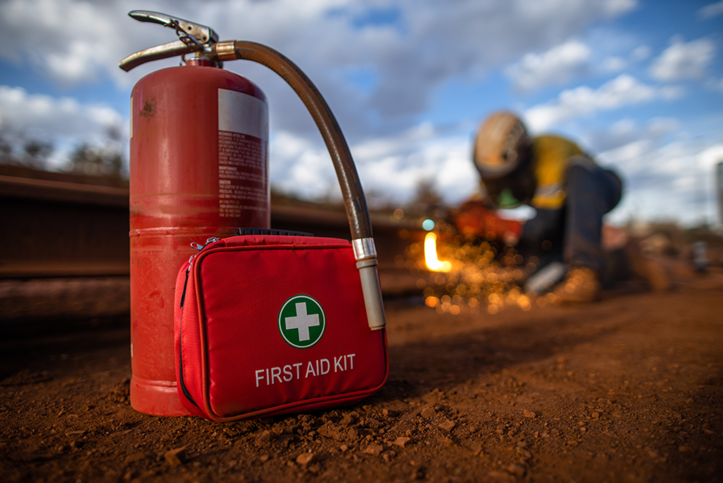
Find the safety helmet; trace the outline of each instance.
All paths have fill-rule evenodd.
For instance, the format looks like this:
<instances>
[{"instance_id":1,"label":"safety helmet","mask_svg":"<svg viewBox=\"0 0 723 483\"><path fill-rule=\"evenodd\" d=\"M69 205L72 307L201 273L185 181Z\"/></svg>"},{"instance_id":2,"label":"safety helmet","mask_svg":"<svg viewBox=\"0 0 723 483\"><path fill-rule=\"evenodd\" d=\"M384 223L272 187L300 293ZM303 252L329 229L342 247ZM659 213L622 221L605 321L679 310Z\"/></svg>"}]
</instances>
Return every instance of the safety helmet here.
<instances>
[{"instance_id":1,"label":"safety helmet","mask_svg":"<svg viewBox=\"0 0 723 483\"><path fill-rule=\"evenodd\" d=\"M473 151L474 162L483 180L501 178L515 170L523 160L530 141L525 127L521 120L513 113L506 111L497 111L488 116L480 126L476 134Z\"/></svg>"}]
</instances>

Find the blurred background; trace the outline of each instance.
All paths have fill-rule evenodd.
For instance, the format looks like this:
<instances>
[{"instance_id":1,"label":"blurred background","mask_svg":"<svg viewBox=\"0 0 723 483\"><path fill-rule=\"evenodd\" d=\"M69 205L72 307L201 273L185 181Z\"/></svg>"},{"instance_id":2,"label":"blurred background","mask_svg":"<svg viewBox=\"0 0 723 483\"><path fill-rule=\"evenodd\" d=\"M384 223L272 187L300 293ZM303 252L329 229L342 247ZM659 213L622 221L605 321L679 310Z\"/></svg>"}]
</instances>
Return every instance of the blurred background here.
<instances>
[{"instance_id":1,"label":"blurred background","mask_svg":"<svg viewBox=\"0 0 723 483\"><path fill-rule=\"evenodd\" d=\"M478 190L478 176L471 161L472 138L481 120L494 109L513 109L524 119L532 134L555 133L574 139L602 165L615 169L626 182L622 201L606 218L607 223L649 240L656 233L665 233L657 248L695 258L691 244L702 239L715 248L723 214L723 60L723 2L697 1L587 0L486 1L339 0L159 1L144 2L52 0L2 0L0 7L5 46L0 53L0 162L3 244L14 247L0 261L0 295L5 307L19 307L18 284L9 281L42 277L91 276L124 290L127 273L127 204L129 100L131 87L146 73L179 63L178 59L150 63L125 74L116 64L131 53L176 39L172 31L134 21L126 15L130 8L159 11L214 27L222 40L238 39L260 42L281 51L301 67L316 84L333 110L351 147L371 208L380 214L376 226L398 242L422 226L408 216L426 217L435 206L456 207ZM272 200L275 206L339 207L342 199L327 151L308 113L289 87L272 72L248 62L228 62L225 67L260 85L269 99ZM401 244L386 254L390 267L404 268L405 249ZM344 220L310 214L309 221L344 228ZM533 215L532 208L519 208L508 216L524 219ZM63 288L57 288L54 308L68 301ZM109 312L126 310L122 296ZM91 311L98 298L90 292L86 309ZM62 210L63 203L73 205L71 212Z\"/></svg>"}]
</instances>

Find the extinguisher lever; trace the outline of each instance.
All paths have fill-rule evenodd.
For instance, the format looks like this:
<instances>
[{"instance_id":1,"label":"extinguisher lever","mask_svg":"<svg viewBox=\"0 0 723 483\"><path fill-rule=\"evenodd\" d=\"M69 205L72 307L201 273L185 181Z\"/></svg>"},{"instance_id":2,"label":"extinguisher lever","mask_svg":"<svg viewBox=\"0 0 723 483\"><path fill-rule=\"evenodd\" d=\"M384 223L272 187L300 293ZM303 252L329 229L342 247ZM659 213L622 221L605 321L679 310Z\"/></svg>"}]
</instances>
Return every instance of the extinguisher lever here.
<instances>
[{"instance_id":1,"label":"extinguisher lever","mask_svg":"<svg viewBox=\"0 0 723 483\"><path fill-rule=\"evenodd\" d=\"M126 72L136 67L147 62L198 52L209 50L211 46L218 41L218 35L212 28L158 12L136 10L129 12L129 16L141 22L155 23L176 30L179 40L134 53L121 61L118 66Z\"/></svg>"},{"instance_id":2,"label":"extinguisher lever","mask_svg":"<svg viewBox=\"0 0 723 483\"><path fill-rule=\"evenodd\" d=\"M143 22L156 23L175 30L179 36L185 35L193 37L194 40L201 44L211 45L218 41L218 35L212 28L199 24L158 12L139 10L130 11L128 15L136 20Z\"/></svg>"}]
</instances>

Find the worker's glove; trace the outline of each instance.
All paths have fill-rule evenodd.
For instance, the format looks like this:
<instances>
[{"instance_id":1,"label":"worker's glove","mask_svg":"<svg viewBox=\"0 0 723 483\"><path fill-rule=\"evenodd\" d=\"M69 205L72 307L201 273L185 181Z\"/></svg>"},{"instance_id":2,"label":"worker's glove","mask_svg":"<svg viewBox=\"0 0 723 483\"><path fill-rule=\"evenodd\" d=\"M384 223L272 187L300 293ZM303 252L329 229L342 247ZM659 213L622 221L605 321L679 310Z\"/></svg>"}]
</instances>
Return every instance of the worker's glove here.
<instances>
[{"instance_id":1,"label":"worker's glove","mask_svg":"<svg viewBox=\"0 0 723 483\"><path fill-rule=\"evenodd\" d=\"M476 200L470 200L461 205L458 211L454 217L454 221L457 228L463 235L481 236L490 240L497 239L501 239L506 243L514 245L518 241L522 231L522 223L518 221L505 219L500 217L493 211L486 207L483 202Z\"/></svg>"}]
</instances>

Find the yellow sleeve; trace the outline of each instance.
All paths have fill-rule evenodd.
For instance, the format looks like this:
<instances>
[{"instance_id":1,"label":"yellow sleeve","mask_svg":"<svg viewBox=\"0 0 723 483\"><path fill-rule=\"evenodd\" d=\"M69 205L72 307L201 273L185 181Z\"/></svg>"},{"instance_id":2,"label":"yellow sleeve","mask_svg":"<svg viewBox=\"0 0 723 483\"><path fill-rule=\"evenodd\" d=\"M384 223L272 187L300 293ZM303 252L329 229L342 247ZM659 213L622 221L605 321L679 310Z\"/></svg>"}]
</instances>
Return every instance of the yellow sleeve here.
<instances>
[{"instance_id":1,"label":"yellow sleeve","mask_svg":"<svg viewBox=\"0 0 723 483\"><path fill-rule=\"evenodd\" d=\"M566 195L564 189L565 174L570 157L585 154L575 143L556 136L541 136L534 139L532 145L532 165L537 183L537 187L531 205L536 208L547 209L561 209Z\"/></svg>"}]
</instances>

